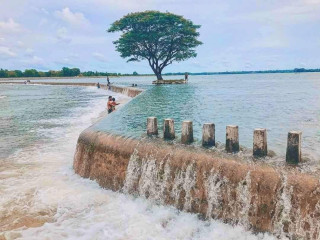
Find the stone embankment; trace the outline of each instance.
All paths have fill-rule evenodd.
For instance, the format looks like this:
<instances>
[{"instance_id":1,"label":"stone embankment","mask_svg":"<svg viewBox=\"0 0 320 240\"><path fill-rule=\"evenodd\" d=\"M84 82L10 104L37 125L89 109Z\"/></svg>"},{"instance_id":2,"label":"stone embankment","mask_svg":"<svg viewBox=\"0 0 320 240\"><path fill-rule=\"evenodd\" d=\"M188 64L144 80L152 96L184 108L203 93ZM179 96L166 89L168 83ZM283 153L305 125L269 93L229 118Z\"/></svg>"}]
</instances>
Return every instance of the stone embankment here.
<instances>
[{"instance_id":1,"label":"stone embankment","mask_svg":"<svg viewBox=\"0 0 320 240\"><path fill-rule=\"evenodd\" d=\"M187 82L186 80L182 79L177 79L173 80L156 80L151 83L157 85L170 84L186 84Z\"/></svg>"},{"instance_id":2,"label":"stone embankment","mask_svg":"<svg viewBox=\"0 0 320 240\"><path fill-rule=\"evenodd\" d=\"M156 144L151 141L131 139L106 133L92 131L88 129L81 134L78 141L74 162L74 169L76 173L85 178L96 180L101 187L144 197L160 203L174 206L181 210L199 214L206 218L220 219L231 224L240 224L254 231L266 231L282 237L287 236L293 239L318 239L320 223L320 187L319 180L306 174L294 174L258 164L249 165L232 160L216 157L211 153L191 150L192 148L166 144Z\"/></svg>"}]
</instances>

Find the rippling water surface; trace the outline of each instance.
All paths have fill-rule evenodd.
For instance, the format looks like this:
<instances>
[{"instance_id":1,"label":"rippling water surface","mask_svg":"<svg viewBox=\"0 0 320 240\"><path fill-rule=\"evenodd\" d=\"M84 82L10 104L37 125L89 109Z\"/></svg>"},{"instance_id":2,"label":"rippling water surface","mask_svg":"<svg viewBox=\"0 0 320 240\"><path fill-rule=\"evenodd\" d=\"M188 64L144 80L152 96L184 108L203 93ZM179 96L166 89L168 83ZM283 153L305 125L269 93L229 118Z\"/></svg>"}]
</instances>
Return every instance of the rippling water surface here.
<instances>
[{"instance_id":1,"label":"rippling water surface","mask_svg":"<svg viewBox=\"0 0 320 240\"><path fill-rule=\"evenodd\" d=\"M95 182L75 176L72 165L77 139L80 133L97 119L105 109L106 97L110 94L114 95L119 101L129 100L127 97L108 92L103 89L74 87L25 85L0 85L0 217L0 239L134 239L268 239L275 239L267 234L254 235L240 227L233 227L217 221L200 221L196 215L180 212L170 207L160 206L146 200L102 189ZM123 114L130 109L124 106L123 110L119 109L118 114ZM121 116L121 125L125 121L127 117ZM135 106L136 102L130 102L129 105ZM151 91L158 91L164 88L158 88ZM136 101L142 101L139 96ZM148 94L140 96L146 98ZM138 117L141 110L139 106Z\"/></svg>"},{"instance_id":2,"label":"rippling water surface","mask_svg":"<svg viewBox=\"0 0 320 240\"><path fill-rule=\"evenodd\" d=\"M191 76L188 85L167 85L150 87L146 83L147 78L141 81L140 85L148 90L136 98L122 109L100 123L97 128L134 137L144 136L146 128L146 117L151 116L157 116L161 129L164 118L174 118L176 130L179 137L182 120L192 120L194 125L194 132L198 145L200 145L202 124L208 122L213 122L216 126L216 141L224 143L226 125L239 125L240 145L252 150L253 128L267 128L269 149L275 152L277 156L283 158L286 150L287 133L291 130L301 130L303 134L302 146L304 159L318 166L320 159L320 125L319 121L320 107L320 73L306 73L304 74L255 74L233 75Z\"/></svg>"}]
</instances>

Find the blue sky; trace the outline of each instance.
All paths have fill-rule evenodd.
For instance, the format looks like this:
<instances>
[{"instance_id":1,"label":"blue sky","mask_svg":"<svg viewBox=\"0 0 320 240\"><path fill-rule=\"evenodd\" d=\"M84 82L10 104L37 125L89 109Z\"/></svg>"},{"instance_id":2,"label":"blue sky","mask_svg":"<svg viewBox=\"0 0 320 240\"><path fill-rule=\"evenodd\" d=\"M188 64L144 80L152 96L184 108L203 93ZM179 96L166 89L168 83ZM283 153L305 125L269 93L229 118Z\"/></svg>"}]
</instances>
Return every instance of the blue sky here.
<instances>
[{"instance_id":1,"label":"blue sky","mask_svg":"<svg viewBox=\"0 0 320 240\"><path fill-rule=\"evenodd\" d=\"M146 62L128 63L115 51L112 43L119 35L115 33L107 33L106 30L112 22L120 18L127 13L148 10L167 11L181 15L202 26L200 30L200 39L204 44L197 48L198 56L185 62L176 63L166 68L163 72L186 72L249 70L280 69L291 69L296 67L315 68L320 68L320 0L248 0L242 1L234 0L217 1L213 0L79 0L0 0L0 68L15 69L35 68L39 70L60 69L64 66L73 67L78 67L82 70L91 70L128 73L135 71L139 73L152 73Z\"/></svg>"}]
</instances>

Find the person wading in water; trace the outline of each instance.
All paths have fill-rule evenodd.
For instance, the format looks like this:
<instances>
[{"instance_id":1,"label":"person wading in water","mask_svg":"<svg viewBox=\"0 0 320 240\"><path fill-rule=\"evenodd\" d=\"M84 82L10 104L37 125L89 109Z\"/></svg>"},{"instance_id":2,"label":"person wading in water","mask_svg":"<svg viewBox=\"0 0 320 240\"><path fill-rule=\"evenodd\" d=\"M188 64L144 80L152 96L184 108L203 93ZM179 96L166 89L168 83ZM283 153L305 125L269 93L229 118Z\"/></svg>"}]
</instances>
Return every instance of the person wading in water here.
<instances>
[{"instance_id":1,"label":"person wading in water","mask_svg":"<svg viewBox=\"0 0 320 240\"><path fill-rule=\"evenodd\" d=\"M116 103L115 98L112 98L112 111L113 111L117 110L115 108L116 105L119 105L119 103Z\"/></svg>"},{"instance_id":2,"label":"person wading in water","mask_svg":"<svg viewBox=\"0 0 320 240\"><path fill-rule=\"evenodd\" d=\"M113 103L112 96L109 96L107 105L108 113L109 114L112 112L113 108Z\"/></svg>"}]
</instances>

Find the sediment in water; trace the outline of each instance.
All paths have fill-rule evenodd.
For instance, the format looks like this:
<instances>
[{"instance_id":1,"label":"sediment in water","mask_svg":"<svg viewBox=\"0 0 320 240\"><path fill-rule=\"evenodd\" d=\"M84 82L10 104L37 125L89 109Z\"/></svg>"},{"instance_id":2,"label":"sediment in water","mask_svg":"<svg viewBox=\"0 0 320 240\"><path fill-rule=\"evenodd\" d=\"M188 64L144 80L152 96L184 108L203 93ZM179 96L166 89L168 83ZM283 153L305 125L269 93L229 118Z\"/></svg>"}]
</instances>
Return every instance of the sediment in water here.
<instances>
[{"instance_id":1,"label":"sediment in water","mask_svg":"<svg viewBox=\"0 0 320 240\"><path fill-rule=\"evenodd\" d=\"M102 132L97 132L87 129L79 137L73 166L76 173L83 177L96 180L102 187L148 198L162 204L172 205L183 211L197 213L206 218L220 219L231 224L240 224L253 231L267 231L280 236L287 236L291 238L315 239L319 238L320 216L320 185L318 179L305 174L294 174L284 171L279 171L271 167L256 165L249 165L232 160L217 157L207 152L195 152L187 147L163 144L159 145L145 140L131 139Z\"/></svg>"}]
</instances>

